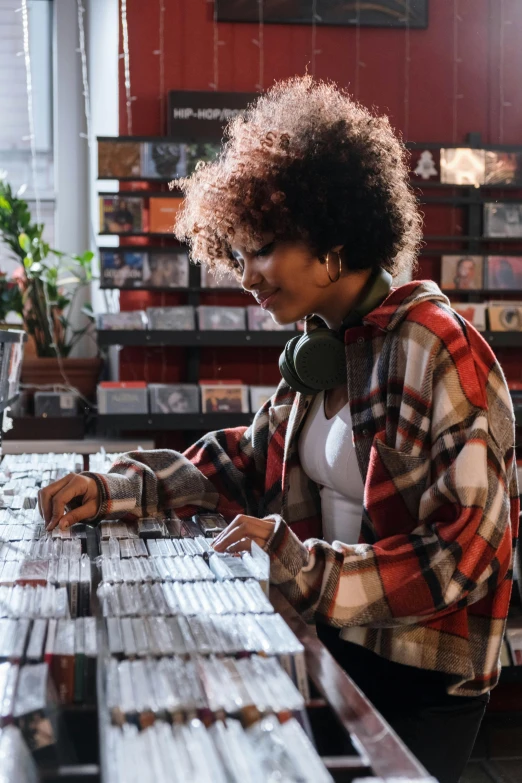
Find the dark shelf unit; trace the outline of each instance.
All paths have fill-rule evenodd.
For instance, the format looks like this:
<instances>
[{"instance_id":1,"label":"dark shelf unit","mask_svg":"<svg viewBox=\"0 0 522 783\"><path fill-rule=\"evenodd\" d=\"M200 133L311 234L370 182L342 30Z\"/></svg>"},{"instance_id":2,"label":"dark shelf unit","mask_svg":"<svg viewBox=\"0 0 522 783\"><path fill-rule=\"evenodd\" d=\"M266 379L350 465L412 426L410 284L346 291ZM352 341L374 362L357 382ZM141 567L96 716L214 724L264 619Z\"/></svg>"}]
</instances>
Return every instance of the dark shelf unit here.
<instances>
[{"instance_id":1,"label":"dark shelf unit","mask_svg":"<svg viewBox=\"0 0 522 783\"><path fill-rule=\"evenodd\" d=\"M154 431L203 431L207 432L240 426L249 426L254 418L255 413L198 413L196 414L98 414L96 421L96 426L99 434L109 431L143 431L147 430Z\"/></svg>"},{"instance_id":2,"label":"dark shelf unit","mask_svg":"<svg viewBox=\"0 0 522 783\"><path fill-rule=\"evenodd\" d=\"M123 346L172 346L195 347L235 347L244 346L267 347L282 347L292 337L302 333L296 330L292 331L203 331L197 330L173 332L156 330L98 330L98 342L100 346L118 345Z\"/></svg>"}]
</instances>

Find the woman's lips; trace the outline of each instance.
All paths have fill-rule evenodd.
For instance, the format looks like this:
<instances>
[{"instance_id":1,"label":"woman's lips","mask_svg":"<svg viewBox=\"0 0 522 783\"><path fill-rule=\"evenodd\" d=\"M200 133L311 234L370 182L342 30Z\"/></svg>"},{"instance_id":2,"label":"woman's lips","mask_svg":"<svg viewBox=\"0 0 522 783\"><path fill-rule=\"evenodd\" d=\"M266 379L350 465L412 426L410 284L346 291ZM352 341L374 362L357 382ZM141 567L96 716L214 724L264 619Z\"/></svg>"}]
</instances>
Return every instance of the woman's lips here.
<instances>
[{"instance_id":1,"label":"woman's lips","mask_svg":"<svg viewBox=\"0 0 522 783\"><path fill-rule=\"evenodd\" d=\"M260 302L260 306L264 309L267 309L271 304L278 293L280 289L277 289L277 290L265 299L264 300Z\"/></svg>"}]
</instances>

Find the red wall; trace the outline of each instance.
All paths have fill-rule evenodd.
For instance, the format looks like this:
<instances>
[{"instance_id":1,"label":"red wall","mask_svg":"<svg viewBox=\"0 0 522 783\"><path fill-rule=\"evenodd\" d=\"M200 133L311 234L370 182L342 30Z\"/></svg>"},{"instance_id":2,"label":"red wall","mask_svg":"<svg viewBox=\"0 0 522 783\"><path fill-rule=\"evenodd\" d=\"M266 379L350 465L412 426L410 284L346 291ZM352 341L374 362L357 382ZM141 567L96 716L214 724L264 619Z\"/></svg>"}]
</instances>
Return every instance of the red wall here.
<instances>
[{"instance_id":1,"label":"red wall","mask_svg":"<svg viewBox=\"0 0 522 783\"><path fill-rule=\"evenodd\" d=\"M392 123L410 141L462 142L469 131L480 132L485 143L522 143L522 103L519 99L519 86L522 82L522 57L519 43L522 37L522 0L431 0L429 29L409 31L362 28L358 37L355 28L317 28L315 74L349 88L361 102L389 115ZM214 80L213 3L206 0L165 0L165 92L170 89L208 90ZM132 104L132 134L137 135L165 135L160 97L159 16L160 2L127 0ZM219 24L219 90L255 91L259 80L259 49L253 42L258 33L257 25ZM312 26L264 26L264 89L280 78L312 71ZM247 383L277 383L277 349L239 349L234 352L208 349L203 351L201 377L241 378ZM150 381L184 379L183 352L163 349L125 350L122 354L122 378L144 377ZM440 206L426 208L426 233L453 233L461 223L459 210ZM124 293L120 296L123 310L152 303L150 295ZM122 59L120 75L120 134L128 134ZM426 258L419 269L422 276L437 276L438 263ZM522 368L511 365L509 351L504 359L507 373L522 378ZM174 296L163 295L163 304L175 304ZM355 62L359 46L359 67Z\"/></svg>"}]
</instances>

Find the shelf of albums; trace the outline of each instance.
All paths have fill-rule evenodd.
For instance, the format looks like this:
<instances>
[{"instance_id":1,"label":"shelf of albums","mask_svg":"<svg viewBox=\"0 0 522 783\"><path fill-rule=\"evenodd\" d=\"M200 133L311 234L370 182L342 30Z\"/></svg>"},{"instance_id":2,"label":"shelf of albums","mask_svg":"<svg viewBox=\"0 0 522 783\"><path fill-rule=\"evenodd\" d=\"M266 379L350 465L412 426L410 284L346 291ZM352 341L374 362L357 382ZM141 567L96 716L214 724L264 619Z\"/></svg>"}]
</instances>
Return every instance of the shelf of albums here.
<instances>
[{"instance_id":1,"label":"shelf of albums","mask_svg":"<svg viewBox=\"0 0 522 783\"><path fill-rule=\"evenodd\" d=\"M200 349L248 346L254 348L282 347L295 332L276 329L271 317L257 306L220 306L220 298L233 296L239 285L233 278L215 279L208 270L189 264L186 248L175 242L171 232L182 201L179 192L166 189L173 179L191 174L200 160L213 160L220 146L215 142L156 137L99 137L98 141L98 179L124 182L124 189L116 193L100 193L100 234L122 237L120 247L100 247L101 284L103 288L184 297L182 304L98 316L98 341L103 350L112 345L127 347L183 347L188 349L187 383L192 387L156 390L149 384L149 402L140 389L141 401L135 409L107 409L102 401L108 396L118 397L117 390L101 391L103 412L98 419L98 430L165 429L204 430L248 423L272 387L261 387L249 410L245 390L238 391L236 379L220 392L220 402L206 404L202 389L197 403L195 389L200 383ZM466 145L431 143L409 143L411 183L425 212L426 232L417 276L435 278L457 311L473 323L503 362L512 359L514 349L522 347L522 147L483 145L478 134L469 133ZM522 377L512 379L507 372L518 420L522 423ZM187 408L187 396L192 394L192 404ZM245 301L237 291L238 305ZM162 394L163 403L155 403Z\"/></svg>"}]
</instances>

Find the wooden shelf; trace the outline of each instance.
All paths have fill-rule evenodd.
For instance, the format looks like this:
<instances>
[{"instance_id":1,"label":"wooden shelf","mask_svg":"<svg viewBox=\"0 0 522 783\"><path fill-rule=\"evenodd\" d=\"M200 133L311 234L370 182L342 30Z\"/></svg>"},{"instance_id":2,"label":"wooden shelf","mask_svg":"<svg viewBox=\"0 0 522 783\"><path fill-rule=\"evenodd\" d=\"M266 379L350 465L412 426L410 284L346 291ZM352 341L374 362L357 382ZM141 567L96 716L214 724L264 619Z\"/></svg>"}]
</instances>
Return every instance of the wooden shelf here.
<instances>
[{"instance_id":1,"label":"wooden shelf","mask_svg":"<svg viewBox=\"0 0 522 783\"><path fill-rule=\"evenodd\" d=\"M240 426L249 426L254 418L255 413L200 413L196 414L99 414L96 419L96 427L98 435L111 430L118 431L140 431L144 430L167 431L204 431L208 432Z\"/></svg>"},{"instance_id":2,"label":"wooden shelf","mask_svg":"<svg viewBox=\"0 0 522 783\"><path fill-rule=\"evenodd\" d=\"M283 347L291 337L303 334L297 330L291 331L212 331L190 330L177 332L173 331L153 330L98 330L97 337L99 346L117 345L126 346L172 346L195 347L234 347L245 346L268 347Z\"/></svg>"}]
</instances>

